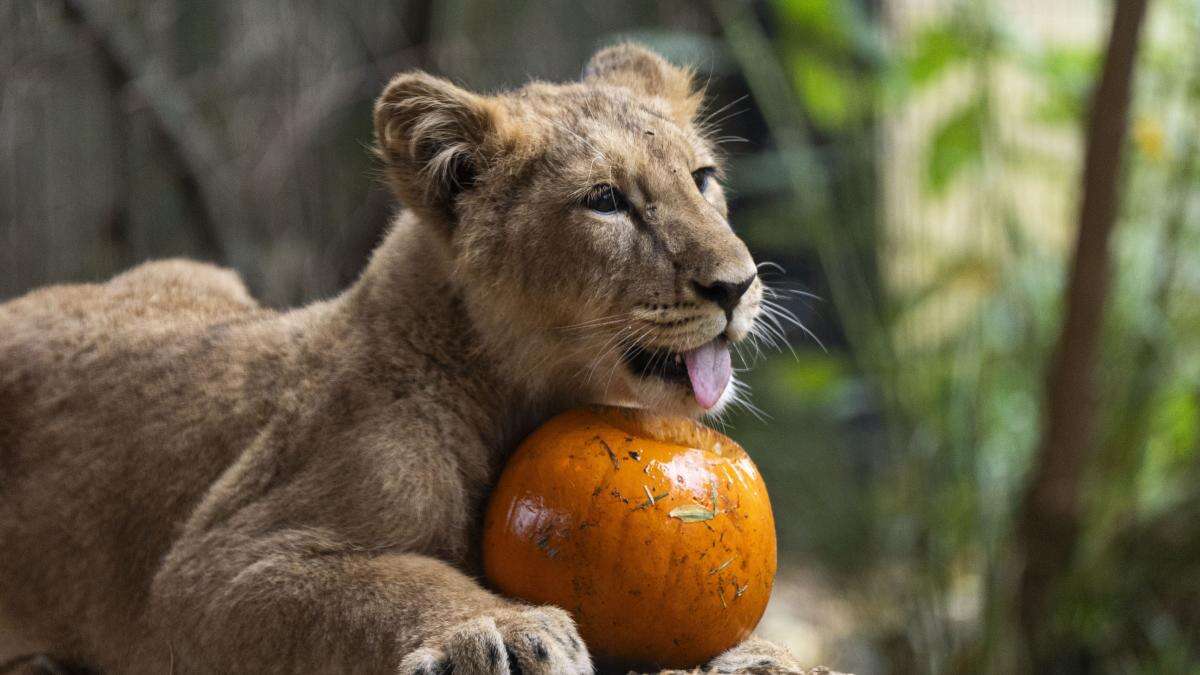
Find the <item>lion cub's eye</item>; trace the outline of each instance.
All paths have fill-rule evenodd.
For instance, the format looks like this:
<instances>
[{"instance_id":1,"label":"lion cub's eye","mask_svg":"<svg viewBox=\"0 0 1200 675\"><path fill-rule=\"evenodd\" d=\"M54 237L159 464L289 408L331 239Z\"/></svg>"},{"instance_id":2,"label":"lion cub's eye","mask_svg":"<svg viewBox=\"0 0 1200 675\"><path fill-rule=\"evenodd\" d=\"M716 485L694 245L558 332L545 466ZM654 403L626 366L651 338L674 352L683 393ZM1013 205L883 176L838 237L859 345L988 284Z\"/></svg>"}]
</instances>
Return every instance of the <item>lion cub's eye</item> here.
<instances>
[{"instance_id":1,"label":"lion cub's eye","mask_svg":"<svg viewBox=\"0 0 1200 675\"><path fill-rule=\"evenodd\" d=\"M584 200L584 206L598 213L608 214L627 209L627 202L619 190L608 184L598 184L589 191Z\"/></svg>"},{"instance_id":2,"label":"lion cub's eye","mask_svg":"<svg viewBox=\"0 0 1200 675\"><path fill-rule=\"evenodd\" d=\"M715 167L703 167L693 172L692 176L697 187L701 193L705 192L708 186L710 179L716 171Z\"/></svg>"}]
</instances>

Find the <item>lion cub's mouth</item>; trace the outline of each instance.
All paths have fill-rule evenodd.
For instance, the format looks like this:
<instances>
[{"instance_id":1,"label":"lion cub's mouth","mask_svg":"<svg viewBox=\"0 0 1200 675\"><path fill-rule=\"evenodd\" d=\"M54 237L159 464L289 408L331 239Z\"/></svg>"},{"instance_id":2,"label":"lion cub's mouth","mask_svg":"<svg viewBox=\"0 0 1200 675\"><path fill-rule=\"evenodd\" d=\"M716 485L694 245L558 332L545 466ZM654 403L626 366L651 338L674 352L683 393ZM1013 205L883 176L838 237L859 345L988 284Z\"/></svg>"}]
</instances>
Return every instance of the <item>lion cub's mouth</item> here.
<instances>
[{"instance_id":1,"label":"lion cub's mouth","mask_svg":"<svg viewBox=\"0 0 1200 675\"><path fill-rule=\"evenodd\" d=\"M641 377L655 377L683 386L689 387L698 404L706 410L715 406L720 399L732 376L731 358L727 339L723 336L718 336L704 345L684 352L676 352L662 347L647 347L636 345L624 353L623 358L633 373Z\"/></svg>"}]
</instances>

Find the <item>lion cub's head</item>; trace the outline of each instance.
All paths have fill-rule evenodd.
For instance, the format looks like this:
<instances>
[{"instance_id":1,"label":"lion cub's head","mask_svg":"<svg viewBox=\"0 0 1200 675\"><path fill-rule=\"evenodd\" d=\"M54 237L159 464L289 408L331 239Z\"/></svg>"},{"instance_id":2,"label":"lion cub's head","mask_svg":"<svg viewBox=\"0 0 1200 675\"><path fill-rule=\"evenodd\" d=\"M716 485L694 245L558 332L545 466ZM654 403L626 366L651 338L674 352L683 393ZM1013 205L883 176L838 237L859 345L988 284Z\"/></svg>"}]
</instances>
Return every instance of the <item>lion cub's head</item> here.
<instances>
[{"instance_id":1,"label":"lion cub's head","mask_svg":"<svg viewBox=\"0 0 1200 675\"><path fill-rule=\"evenodd\" d=\"M507 375L539 387L577 391L582 400L632 404L691 415L717 411L736 395L728 347L748 336L759 312L762 289L752 257L727 220L719 159L696 119L702 101L690 74L641 47L622 45L602 50L591 60L580 83L532 83L517 91L491 96L476 95L424 73L401 74L390 83L374 108L378 150L393 188L430 231L449 246L465 308L490 354L502 363Z\"/></svg>"}]
</instances>

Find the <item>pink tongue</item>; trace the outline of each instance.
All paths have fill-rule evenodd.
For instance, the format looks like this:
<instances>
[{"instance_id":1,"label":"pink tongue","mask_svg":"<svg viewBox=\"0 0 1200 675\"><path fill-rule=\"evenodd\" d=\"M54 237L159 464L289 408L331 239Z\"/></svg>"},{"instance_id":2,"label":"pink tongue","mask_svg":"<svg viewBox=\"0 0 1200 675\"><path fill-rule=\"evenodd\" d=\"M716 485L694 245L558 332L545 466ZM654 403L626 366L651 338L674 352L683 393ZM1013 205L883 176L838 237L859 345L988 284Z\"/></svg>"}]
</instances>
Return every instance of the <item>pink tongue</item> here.
<instances>
[{"instance_id":1,"label":"pink tongue","mask_svg":"<svg viewBox=\"0 0 1200 675\"><path fill-rule=\"evenodd\" d=\"M732 371L730 352L724 341L714 340L698 348L683 354L696 401L704 409L710 409L717 403L730 380Z\"/></svg>"}]
</instances>

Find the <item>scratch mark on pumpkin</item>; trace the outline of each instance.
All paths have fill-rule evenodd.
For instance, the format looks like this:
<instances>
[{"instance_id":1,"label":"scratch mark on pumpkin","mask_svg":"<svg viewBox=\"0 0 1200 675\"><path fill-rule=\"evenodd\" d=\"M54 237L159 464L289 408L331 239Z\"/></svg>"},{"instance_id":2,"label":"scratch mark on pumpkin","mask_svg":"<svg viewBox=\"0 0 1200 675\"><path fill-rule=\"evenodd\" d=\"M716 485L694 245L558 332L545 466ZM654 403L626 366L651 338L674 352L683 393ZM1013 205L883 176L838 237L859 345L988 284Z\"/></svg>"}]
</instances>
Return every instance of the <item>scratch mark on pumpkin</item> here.
<instances>
[{"instance_id":1,"label":"scratch mark on pumpkin","mask_svg":"<svg viewBox=\"0 0 1200 675\"><path fill-rule=\"evenodd\" d=\"M648 486L643 486L648 498L647 500L638 505L637 509L642 510L653 506L660 500L668 496L670 491L666 491L656 495L652 495Z\"/></svg>"},{"instance_id":2,"label":"scratch mark on pumpkin","mask_svg":"<svg viewBox=\"0 0 1200 675\"><path fill-rule=\"evenodd\" d=\"M728 567L733 561L736 556L734 556L726 560L718 566L709 571L709 575L714 575L722 571Z\"/></svg>"},{"instance_id":3,"label":"scratch mark on pumpkin","mask_svg":"<svg viewBox=\"0 0 1200 675\"><path fill-rule=\"evenodd\" d=\"M613 465L615 470L619 470L619 461L615 453L603 438L597 435L594 440L598 441L607 453Z\"/></svg>"}]
</instances>

